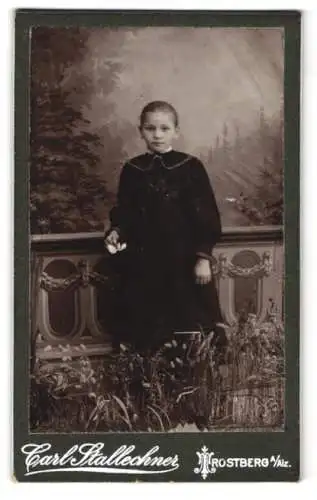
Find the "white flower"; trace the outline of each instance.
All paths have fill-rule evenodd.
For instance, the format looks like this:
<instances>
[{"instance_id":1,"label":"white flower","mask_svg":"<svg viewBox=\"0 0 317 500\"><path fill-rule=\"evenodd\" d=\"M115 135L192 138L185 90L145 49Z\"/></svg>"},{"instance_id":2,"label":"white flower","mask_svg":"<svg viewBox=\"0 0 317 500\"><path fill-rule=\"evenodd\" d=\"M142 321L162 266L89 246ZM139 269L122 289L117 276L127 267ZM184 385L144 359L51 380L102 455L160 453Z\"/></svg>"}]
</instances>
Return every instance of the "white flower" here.
<instances>
[{"instance_id":1,"label":"white flower","mask_svg":"<svg viewBox=\"0 0 317 500\"><path fill-rule=\"evenodd\" d=\"M125 243L119 243L115 245L112 244L108 242L106 243L106 247L109 253L111 254L115 254L115 253L123 251L125 248L126 250L127 244Z\"/></svg>"}]
</instances>

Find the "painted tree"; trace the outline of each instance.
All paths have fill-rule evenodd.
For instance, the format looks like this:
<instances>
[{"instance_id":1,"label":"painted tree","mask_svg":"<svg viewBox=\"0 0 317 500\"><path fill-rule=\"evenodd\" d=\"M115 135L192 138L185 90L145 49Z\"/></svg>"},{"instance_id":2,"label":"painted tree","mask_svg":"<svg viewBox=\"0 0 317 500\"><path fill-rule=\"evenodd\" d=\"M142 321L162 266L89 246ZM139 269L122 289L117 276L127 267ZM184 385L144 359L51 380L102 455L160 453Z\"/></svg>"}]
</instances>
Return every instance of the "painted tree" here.
<instances>
[{"instance_id":1,"label":"painted tree","mask_svg":"<svg viewBox=\"0 0 317 500\"><path fill-rule=\"evenodd\" d=\"M86 231L102 228L103 224L97 210L98 202L111 203L111 196L106 187L105 182L101 180L98 169L100 150L100 141L98 135L92 133L89 121L85 119L79 107L75 108L72 98L73 93L84 96L89 90L90 81L78 72L75 89L68 86L68 82L76 66L84 56L89 33L83 28L62 29L58 28L35 28L32 33L31 111L30 180L30 206L31 229L32 233L47 232L65 232Z\"/></svg>"},{"instance_id":2,"label":"painted tree","mask_svg":"<svg viewBox=\"0 0 317 500\"><path fill-rule=\"evenodd\" d=\"M217 182L216 191L221 212L226 215L230 214L230 218L237 224L246 225L283 224L283 139L284 129L282 112L273 119L267 120L263 109L260 109L258 125L248 135L242 135L238 126L235 126L235 136L230 144L228 138L228 128L224 126L221 141L217 138L213 151L213 159L211 173Z\"/></svg>"},{"instance_id":3,"label":"painted tree","mask_svg":"<svg viewBox=\"0 0 317 500\"><path fill-rule=\"evenodd\" d=\"M265 121L263 115L261 115L260 130L261 136L265 144L263 162L259 170L259 176L256 184L251 192L246 195L242 193L236 204L239 211L248 217L250 223L264 225L262 224L283 225L283 178L284 156L284 121L282 113L269 125Z\"/></svg>"}]
</instances>

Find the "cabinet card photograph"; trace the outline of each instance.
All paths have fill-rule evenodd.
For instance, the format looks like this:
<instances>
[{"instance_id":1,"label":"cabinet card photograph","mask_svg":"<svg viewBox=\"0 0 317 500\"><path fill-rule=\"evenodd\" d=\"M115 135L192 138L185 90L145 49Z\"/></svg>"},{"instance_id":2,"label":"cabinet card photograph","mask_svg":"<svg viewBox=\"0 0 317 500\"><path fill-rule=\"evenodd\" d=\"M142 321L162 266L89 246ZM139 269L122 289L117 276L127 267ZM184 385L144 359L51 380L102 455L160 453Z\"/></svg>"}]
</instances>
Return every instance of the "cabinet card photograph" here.
<instances>
[{"instance_id":1,"label":"cabinet card photograph","mask_svg":"<svg viewBox=\"0 0 317 500\"><path fill-rule=\"evenodd\" d=\"M29 10L16 13L16 189L15 463L15 474L20 481L196 481L247 480L293 481L298 479L298 302L299 92L300 14L295 12L263 13L168 12L44 11Z\"/></svg>"}]
</instances>

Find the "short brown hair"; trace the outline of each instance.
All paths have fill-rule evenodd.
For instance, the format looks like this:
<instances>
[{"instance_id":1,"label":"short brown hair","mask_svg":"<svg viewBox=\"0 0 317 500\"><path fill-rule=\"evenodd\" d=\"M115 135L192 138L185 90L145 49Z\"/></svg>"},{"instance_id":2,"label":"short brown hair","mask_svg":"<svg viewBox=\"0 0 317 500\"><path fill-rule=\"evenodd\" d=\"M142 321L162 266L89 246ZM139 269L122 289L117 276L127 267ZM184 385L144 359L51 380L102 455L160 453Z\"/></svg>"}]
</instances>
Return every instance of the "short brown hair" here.
<instances>
[{"instance_id":1,"label":"short brown hair","mask_svg":"<svg viewBox=\"0 0 317 500\"><path fill-rule=\"evenodd\" d=\"M149 103L142 109L140 117L140 127L142 127L145 121L147 112L148 113L158 111L163 111L172 114L174 121L175 126L177 127L179 123L178 114L175 108L169 103L165 101L153 101Z\"/></svg>"}]
</instances>

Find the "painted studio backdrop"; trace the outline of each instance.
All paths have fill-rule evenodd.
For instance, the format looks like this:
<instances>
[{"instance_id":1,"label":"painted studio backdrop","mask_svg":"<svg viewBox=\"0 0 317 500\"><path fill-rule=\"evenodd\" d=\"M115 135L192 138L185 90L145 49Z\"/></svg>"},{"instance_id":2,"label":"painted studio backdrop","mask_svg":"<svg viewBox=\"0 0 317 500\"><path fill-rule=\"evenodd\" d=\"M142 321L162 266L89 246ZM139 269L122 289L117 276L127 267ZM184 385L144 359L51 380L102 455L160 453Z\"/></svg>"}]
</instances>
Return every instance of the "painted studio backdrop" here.
<instances>
[{"instance_id":1,"label":"painted studio backdrop","mask_svg":"<svg viewBox=\"0 0 317 500\"><path fill-rule=\"evenodd\" d=\"M140 110L150 100L168 100L175 106L180 116L181 137L175 147L200 157L210 174L224 225L280 224L282 219L282 142L283 120L283 33L281 29L209 28L67 29L38 28L32 31L32 101L31 120L32 132L31 153L32 157L31 180L31 233L51 233L89 231L103 228L116 193L118 176L124 160L144 151L137 127Z\"/></svg>"},{"instance_id":2,"label":"painted studio backdrop","mask_svg":"<svg viewBox=\"0 0 317 500\"><path fill-rule=\"evenodd\" d=\"M33 429L62 431L87 430L173 430L182 425L194 425L198 428L281 428L284 422L283 285L283 209L284 61L283 30L279 28L177 28L173 27L117 28L56 28L38 27L31 30L30 163L30 220L32 260L32 329L31 368L35 374L31 402L31 425ZM103 235L109 224L109 212L115 203L120 171L126 159L145 152L138 130L140 110L152 100L167 100L178 110L180 121L180 135L175 148L196 156L202 161L210 177L222 220L223 236L213 253L213 273L219 295L223 320L229 339L229 351L225 372L209 374L202 368L209 354L207 343L199 352L207 353L204 359L197 357L198 372L190 377L184 373L181 387L173 382L182 366L163 354L171 381L167 394L160 385L159 374L154 387L145 367L141 386L146 396L134 401L127 386L139 362L123 349L119 359L111 361L106 327L110 292L109 259L103 247ZM158 374L161 361L157 359L149 371ZM183 360L176 352L175 359Z\"/></svg>"}]
</instances>

